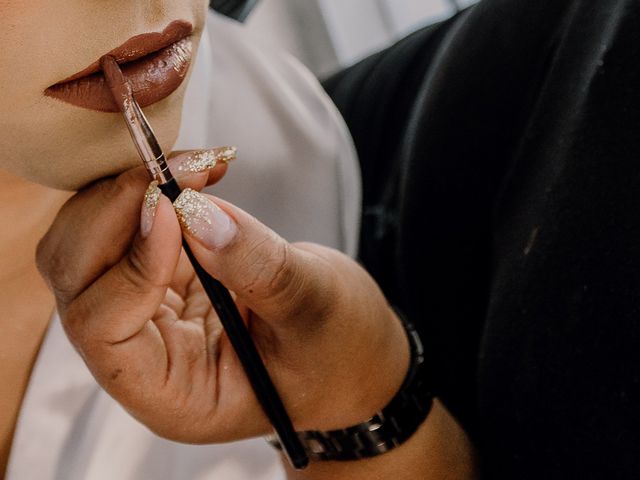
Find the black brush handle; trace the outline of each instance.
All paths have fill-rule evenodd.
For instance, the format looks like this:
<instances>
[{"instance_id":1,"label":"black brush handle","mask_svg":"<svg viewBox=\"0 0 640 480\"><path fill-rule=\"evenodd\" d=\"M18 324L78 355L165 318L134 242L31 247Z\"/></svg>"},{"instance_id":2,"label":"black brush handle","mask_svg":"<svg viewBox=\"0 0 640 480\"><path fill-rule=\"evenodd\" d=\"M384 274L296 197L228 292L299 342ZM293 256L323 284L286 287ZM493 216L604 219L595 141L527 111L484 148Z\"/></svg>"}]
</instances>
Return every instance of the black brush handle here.
<instances>
[{"instance_id":1,"label":"black brush handle","mask_svg":"<svg viewBox=\"0 0 640 480\"><path fill-rule=\"evenodd\" d=\"M228 290L217 280L210 275L197 261L187 242L183 238L183 247L214 308L241 363L259 402L275 430L291 465L297 469L303 469L308 465L309 459L308 455L293 427L291 420L249 333L247 328ZM173 178L168 182L158 186L173 203L181 193L180 187Z\"/></svg>"}]
</instances>

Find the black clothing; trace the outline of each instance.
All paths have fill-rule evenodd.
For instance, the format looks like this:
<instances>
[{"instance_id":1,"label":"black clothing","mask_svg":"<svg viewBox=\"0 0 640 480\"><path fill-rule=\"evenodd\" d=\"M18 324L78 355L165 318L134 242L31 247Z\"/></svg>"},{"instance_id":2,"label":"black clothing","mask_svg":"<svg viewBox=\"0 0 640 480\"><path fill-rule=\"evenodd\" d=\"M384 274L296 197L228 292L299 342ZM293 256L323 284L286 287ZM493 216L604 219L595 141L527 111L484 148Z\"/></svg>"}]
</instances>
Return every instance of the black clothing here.
<instances>
[{"instance_id":1,"label":"black clothing","mask_svg":"<svg viewBox=\"0 0 640 480\"><path fill-rule=\"evenodd\" d=\"M390 48L329 79L324 84L348 123L361 159L364 187L364 210L360 257L394 303L419 327L427 348L435 388L443 401L468 430L478 447L486 479L640 479L640 0L486 0L446 22L423 29Z\"/></svg>"},{"instance_id":2,"label":"black clothing","mask_svg":"<svg viewBox=\"0 0 640 480\"><path fill-rule=\"evenodd\" d=\"M209 7L224 15L239 21L244 22L254 8L258 0L209 0Z\"/></svg>"}]
</instances>

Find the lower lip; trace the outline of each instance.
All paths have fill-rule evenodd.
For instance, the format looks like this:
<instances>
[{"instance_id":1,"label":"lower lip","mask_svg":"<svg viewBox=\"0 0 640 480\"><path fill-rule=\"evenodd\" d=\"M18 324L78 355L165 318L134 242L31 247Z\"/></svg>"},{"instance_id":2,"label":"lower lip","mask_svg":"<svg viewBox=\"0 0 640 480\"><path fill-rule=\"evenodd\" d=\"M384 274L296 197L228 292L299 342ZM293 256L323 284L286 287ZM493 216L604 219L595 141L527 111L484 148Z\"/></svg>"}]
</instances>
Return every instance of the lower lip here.
<instances>
[{"instance_id":1,"label":"lower lip","mask_svg":"<svg viewBox=\"0 0 640 480\"><path fill-rule=\"evenodd\" d=\"M135 98L142 108L157 102L167 97L181 85L185 78L191 61L192 51L192 43L191 38L187 37L158 51L131 62L120 65L123 73L131 84ZM45 95L82 108L105 112L118 112L119 109L101 71L82 78L54 85L45 90Z\"/></svg>"}]
</instances>

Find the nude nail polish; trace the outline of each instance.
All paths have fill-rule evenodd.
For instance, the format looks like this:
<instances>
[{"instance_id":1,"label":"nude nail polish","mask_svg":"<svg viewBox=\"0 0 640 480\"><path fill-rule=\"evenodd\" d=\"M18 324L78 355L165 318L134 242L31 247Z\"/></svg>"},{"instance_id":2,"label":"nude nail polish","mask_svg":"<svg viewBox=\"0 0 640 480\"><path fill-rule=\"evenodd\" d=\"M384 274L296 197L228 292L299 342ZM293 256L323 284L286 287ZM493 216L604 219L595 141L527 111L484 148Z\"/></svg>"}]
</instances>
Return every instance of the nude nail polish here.
<instances>
[{"instance_id":1,"label":"nude nail polish","mask_svg":"<svg viewBox=\"0 0 640 480\"><path fill-rule=\"evenodd\" d=\"M237 147L221 147L212 149L196 151L188 154L183 158L178 159L177 171L182 172L198 173L210 170L220 163L228 163L236 159L237 155Z\"/></svg>"},{"instance_id":2,"label":"nude nail polish","mask_svg":"<svg viewBox=\"0 0 640 480\"><path fill-rule=\"evenodd\" d=\"M158 185L158 181L152 181L145 193L141 210L140 231L143 238L147 238L152 230L155 217L161 193L162 193Z\"/></svg>"},{"instance_id":3,"label":"nude nail polish","mask_svg":"<svg viewBox=\"0 0 640 480\"><path fill-rule=\"evenodd\" d=\"M207 249L214 250L222 248L231 243L237 232L237 225L231 217L213 202L203 195L191 189L185 189L175 201L174 206L177 216L184 230L199 240Z\"/></svg>"}]
</instances>

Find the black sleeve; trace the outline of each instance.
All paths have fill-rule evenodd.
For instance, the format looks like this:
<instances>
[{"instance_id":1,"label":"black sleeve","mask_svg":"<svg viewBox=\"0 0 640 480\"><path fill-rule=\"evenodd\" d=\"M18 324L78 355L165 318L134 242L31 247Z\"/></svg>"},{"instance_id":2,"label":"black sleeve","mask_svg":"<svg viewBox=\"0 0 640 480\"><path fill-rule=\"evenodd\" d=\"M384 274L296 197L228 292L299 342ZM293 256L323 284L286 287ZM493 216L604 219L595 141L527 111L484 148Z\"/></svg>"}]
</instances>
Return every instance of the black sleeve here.
<instances>
[{"instance_id":1,"label":"black sleeve","mask_svg":"<svg viewBox=\"0 0 640 480\"><path fill-rule=\"evenodd\" d=\"M392 47L376 54L324 81L323 85L338 107L350 130L359 156L363 182L363 215L359 257L380 284L391 301L398 303L396 269L393 263L394 247L396 240L398 190L401 167L400 159L410 117L430 64L449 25L453 23L452 19L447 22L427 27L402 40Z\"/></svg>"},{"instance_id":2,"label":"black sleeve","mask_svg":"<svg viewBox=\"0 0 640 480\"><path fill-rule=\"evenodd\" d=\"M425 341L437 393L475 439L488 479L637 478L640 464L640 200L640 2L633 0L486 0L449 21L424 30L327 81L326 87L346 118L360 156L364 185L364 212L360 257L391 299L417 324Z\"/></svg>"},{"instance_id":3,"label":"black sleeve","mask_svg":"<svg viewBox=\"0 0 640 480\"><path fill-rule=\"evenodd\" d=\"M529 33L517 49L506 39L515 35L518 25L500 21L488 39L485 31L493 17L477 5L442 23L426 27L394 45L325 81L325 87L347 121L360 158L363 180L363 214L359 258L376 279L391 302L400 307L418 327L427 345L435 390L470 432L476 427L476 371L480 337L486 313L490 275L491 207L541 82L554 44L553 23Z\"/></svg>"}]
</instances>

